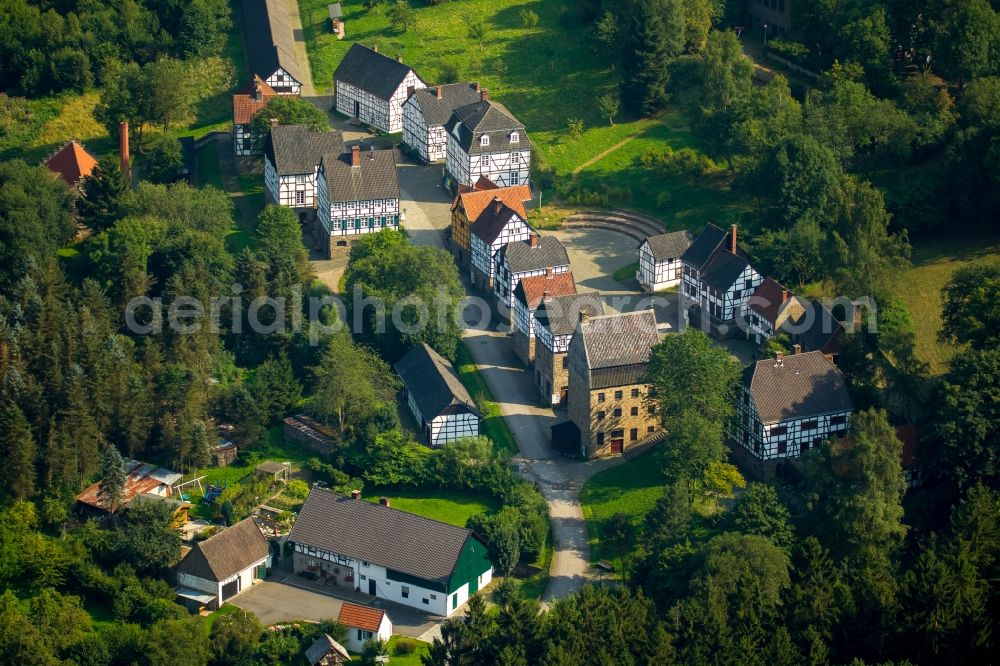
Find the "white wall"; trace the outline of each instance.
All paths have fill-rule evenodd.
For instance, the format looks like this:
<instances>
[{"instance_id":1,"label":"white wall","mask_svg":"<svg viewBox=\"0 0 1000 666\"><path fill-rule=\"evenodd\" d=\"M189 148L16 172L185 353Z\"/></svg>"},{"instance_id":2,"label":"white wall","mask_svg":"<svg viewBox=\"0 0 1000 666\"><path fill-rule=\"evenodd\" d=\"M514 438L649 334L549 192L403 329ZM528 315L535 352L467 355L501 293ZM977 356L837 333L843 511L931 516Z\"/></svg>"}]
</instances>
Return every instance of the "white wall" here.
<instances>
[{"instance_id":1,"label":"white wall","mask_svg":"<svg viewBox=\"0 0 1000 666\"><path fill-rule=\"evenodd\" d=\"M436 447L458 439L473 437L478 437L480 428L480 418L470 412L466 413L443 415L436 418L431 422L430 445Z\"/></svg>"},{"instance_id":2,"label":"white wall","mask_svg":"<svg viewBox=\"0 0 1000 666\"><path fill-rule=\"evenodd\" d=\"M359 638L359 629L350 626L344 646L350 652L358 653L362 651L366 639L363 634ZM392 624L389 618L388 613L384 613L378 630L376 634L379 639L387 642L392 637Z\"/></svg>"}]
</instances>

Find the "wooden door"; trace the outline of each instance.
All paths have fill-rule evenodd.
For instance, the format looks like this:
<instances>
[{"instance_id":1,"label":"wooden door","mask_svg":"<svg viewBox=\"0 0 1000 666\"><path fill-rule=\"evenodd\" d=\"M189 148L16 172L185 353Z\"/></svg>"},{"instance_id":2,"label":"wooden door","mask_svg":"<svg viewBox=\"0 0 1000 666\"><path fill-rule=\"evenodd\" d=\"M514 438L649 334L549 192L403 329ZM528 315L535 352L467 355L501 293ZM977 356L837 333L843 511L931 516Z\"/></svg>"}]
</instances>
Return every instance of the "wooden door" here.
<instances>
[{"instance_id":1,"label":"wooden door","mask_svg":"<svg viewBox=\"0 0 1000 666\"><path fill-rule=\"evenodd\" d=\"M368 593L373 596L377 595L376 594L376 581L370 577L368 583Z\"/></svg>"},{"instance_id":2,"label":"wooden door","mask_svg":"<svg viewBox=\"0 0 1000 666\"><path fill-rule=\"evenodd\" d=\"M619 454L623 452L624 442L624 437L614 437L610 440L611 452L613 454Z\"/></svg>"}]
</instances>

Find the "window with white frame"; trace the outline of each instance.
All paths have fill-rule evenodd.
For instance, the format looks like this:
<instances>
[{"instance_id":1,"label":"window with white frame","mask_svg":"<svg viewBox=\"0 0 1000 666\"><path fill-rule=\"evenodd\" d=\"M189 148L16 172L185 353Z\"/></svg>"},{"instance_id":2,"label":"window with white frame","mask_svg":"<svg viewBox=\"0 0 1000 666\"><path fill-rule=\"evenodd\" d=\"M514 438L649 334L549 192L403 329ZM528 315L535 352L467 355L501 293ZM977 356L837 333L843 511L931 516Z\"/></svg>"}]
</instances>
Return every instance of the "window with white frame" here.
<instances>
[{"instance_id":1,"label":"window with white frame","mask_svg":"<svg viewBox=\"0 0 1000 666\"><path fill-rule=\"evenodd\" d=\"M485 134L481 136L480 141L480 145L483 146L489 146L490 144L489 135Z\"/></svg>"},{"instance_id":2,"label":"window with white frame","mask_svg":"<svg viewBox=\"0 0 1000 666\"><path fill-rule=\"evenodd\" d=\"M489 155L482 155L480 158L480 169L489 169Z\"/></svg>"},{"instance_id":3,"label":"window with white frame","mask_svg":"<svg viewBox=\"0 0 1000 666\"><path fill-rule=\"evenodd\" d=\"M297 190L295 193L295 201L296 205L305 205L305 190Z\"/></svg>"},{"instance_id":4,"label":"window with white frame","mask_svg":"<svg viewBox=\"0 0 1000 666\"><path fill-rule=\"evenodd\" d=\"M510 142L513 143L518 143L519 141L519 133L517 132L512 132L510 135Z\"/></svg>"}]
</instances>

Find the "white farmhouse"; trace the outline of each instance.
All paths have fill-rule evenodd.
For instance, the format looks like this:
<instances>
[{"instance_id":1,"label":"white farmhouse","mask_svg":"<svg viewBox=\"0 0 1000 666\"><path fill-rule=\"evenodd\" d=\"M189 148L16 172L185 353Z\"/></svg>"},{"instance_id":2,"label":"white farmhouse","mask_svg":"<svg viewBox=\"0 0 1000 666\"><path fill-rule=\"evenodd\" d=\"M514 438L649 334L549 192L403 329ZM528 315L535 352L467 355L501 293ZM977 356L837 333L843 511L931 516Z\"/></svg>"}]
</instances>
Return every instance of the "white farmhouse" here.
<instances>
[{"instance_id":1,"label":"white farmhouse","mask_svg":"<svg viewBox=\"0 0 1000 666\"><path fill-rule=\"evenodd\" d=\"M321 238L329 254L348 251L351 242L361 236L387 229L398 230L400 222L399 188L393 150L371 150L363 151L355 144L348 153L325 154L320 163L317 188L318 210L317 241Z\"/></svg>"},{"instance_id":2,"label":"white farmhouse","mask_svg":"<svg viewBox=\"0 0 1000 666\"><path fill-rule=\"evenodd\" d=\"M301 509L288 539L294 544L293 567L295 572L307 571L326 581L366 594L416 608L434 615L449 617L471 597L491 582L493 571L486 545L470 530L392 508L385 497L378 504L362 501L360 491L353 491L349 498L325 489L314 488Z\"/></svg>"},{"instance_id":3,"label":"white farmhouse","mask_svg":"<svg viewBox=\"0 0 1000 666\"><path fill-rule=\"evenodd\" d=\"M469 252L471 265L470 278L473 285L486 292L491 292L495 271L495 258L501 248L512 242L526 241L533 235L526 221L511 207L497 197L492 203L486 206L471 225Z\"/></svg>"},{"instance_id":4,"label":"white farmhouse","mask_svg":"<svg viewBox=\"0 0 1000 666\"><path fill-rule=\"evenodd\" d=\"M762 281L762 276L750 265L745 252L738 247L736 224L728 233L712 224L707 224L705 228L682 255L682 272L681 295L686 307L696 309L702 317L708 317L711 324L720 334L736 332L735 319L742 316L747 301Z\"/></svg>"},{"instance_id":5,"label":"white farmhouse","mask_svg":"<svg viewBox=\"0 0 1000 666\"><path fill-rule=\"evenodd\" d=\"M570 268L569 257L564 245L554 236L541 236L532 233L528 240L511 242L501 248L497 253L495 259L494 283L493 292L498 301L501 313L511 313L514 306L514 292L520 280L528 277L545 275L550 272L554 274L568 273Z\"/></svg>"},{"instance_id":6,"label":"white farmhouse","mask_svg":"<svg viewBox=\"0 0 1000 666\"><path fill-rule=\"evenodd\" d=\"M445 171L451 187L456 190L459 185L470 186L484 176L500 187L529 184L531 145L523 126L503 105L489 100L488 91L482 89L480 101L456 109L445 126L447 134L447 145Z\"/></svg>"},{"instance_id":7,"label":"white farmhouse","mask_svg":"<svg viewBox=\"0 0 1000 666\"><path fill-rule=\"evenodd\" d=\"M193 611L202 606L215 611L226 601L236 596L264 578L271 565L270 546L252 518L248 518L201 542L196 542L192 548L176 566L177 598Z\"/></svg>"},{"instance_id":8,"label":"white farmhouse","mask_svg":"<svg viewBox=\"0 0 1000 666\"><path fill-rule=\"evenodd\" d=\"M265 195L268 203L291 207L302 215L314 209L317 186L317 176L322 155L330 153L339 153L343 151L343 139L339 131L314 132L304 125L273 125L265 148L264 166Z\"/></svg>"},{"instance_id":9,"label":"white farmhouse","mask_svg":"<svg viewBox=\"0 0 1000 666\"><path fill-rule=\"evenodd\" d=\"M426 163L445 161L447 147L447 136L445 125L457 108L479 101L481 97L479 83L457 83L417 89L403 104L403 143L410 147Z\"/></svg>"},{"instance_id":10,"label":"white farmhouse","mask_svg":"<svg viewBox=\"0 0 1000 666\"><path fill-rule=\"evenodd\" d=\"M346 627L348 631L345 645L351 652L361 653L366 641L373 638L387 642L392 636L392 623L384 609L367 606L362 606L344 601L337 619L338 623Z\"/></svg>"},{"instance_id":11,"label":"white farmhouse","mask_svg":"<svg viewBox=\"0 0 1000 666\"><path fill-rule=\"evenodd\" d=\"M745 370L738 392L732 438L738 446L733 447L735 454L743 459L748 469L765 478L773 475L778 462L796 457L828 440L841 437L846 434L853 405L844 375L821 351L814 351L787 356L779 353L773 358L757 361Z\"/></svg>"},{"instance_id":12,"label":"white farmhouse","mask_svg":"<svg viewBox=\"0 0 1000 666\"><path fill-rule=\"evenodd\" d=\"M234 154L238 156L248 156L253 154L255 148L250 131L250 124L255 116L277 93L258 76L254 75L251 81L233 95L232 100Z\"/></svg>"},{"instance_id":13,"label":"white farmhouse","mask_svg":"<svg viewBox=\"0 0 1000 666\"><path fill-rule=\"evenodd\" d=\"M295 57L295 36L284 4L279 0L243 0L242 7L245 35L251 74L259 76L278 94L291 95L300 95L303 78L303 63L299 63Z\"/></svg>"},{"instance_id":14,"label":"white farmhouse","mask_svg":"<svg viewBox=\"0 0 1000 666\"><path fill-rule=\"evenodd\" d=\"M424 342L415 345L394 367L402 381L409 408L420 429L432 447L437 447L458 439L477 437L480 433L481 416L471 397L451 363L442 357Z\"/></svg>"},{"instance_id":15,"label":"white farmhouse","mask_svg":"<svg viewBox=\"0 0 1000 666\"><path fill-rule=\"evenodd\" d=\"M399 59L390 58L360 44L354 43L334 72L335 98L335 109L342 113L385 132L393 133L403 130L403 104L414 91L427 86L416 73Z\"/></svg>"},{"instance_id":16,"label":"white farmhouse","mask_svg":"<svg viewBox=\"0 0 1000 666\"><path fill-rule=\"evenodd\" d=\"M639 247L639 266L636 276L637 281L648 291L655 292L677 285L681 282L682 268L681 256L692 243L693 237L689 231L685 230L648 237Z\"/></svg>"}]
</instances>

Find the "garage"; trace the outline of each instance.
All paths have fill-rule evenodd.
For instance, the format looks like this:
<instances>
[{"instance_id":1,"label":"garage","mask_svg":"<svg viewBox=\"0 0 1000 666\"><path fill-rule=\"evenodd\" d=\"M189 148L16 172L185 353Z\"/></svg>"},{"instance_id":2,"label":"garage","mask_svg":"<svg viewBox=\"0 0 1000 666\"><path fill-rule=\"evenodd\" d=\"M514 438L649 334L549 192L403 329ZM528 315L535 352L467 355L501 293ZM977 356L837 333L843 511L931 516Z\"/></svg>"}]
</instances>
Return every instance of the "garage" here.
<instances>
[{"instance_id":1,"label":"garage","mask_svg":"<svg viewBox=\"0 0 1000 666\"><path fill-rule=\"evenodd\" d=\"M221 599L223 602L237 595L239 591L239 578L223 585L222 588Z\"/></svg>"}]
</instances>

